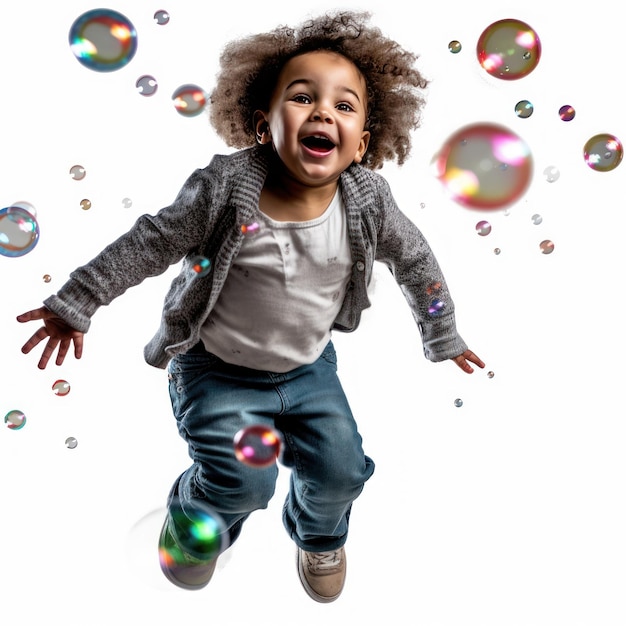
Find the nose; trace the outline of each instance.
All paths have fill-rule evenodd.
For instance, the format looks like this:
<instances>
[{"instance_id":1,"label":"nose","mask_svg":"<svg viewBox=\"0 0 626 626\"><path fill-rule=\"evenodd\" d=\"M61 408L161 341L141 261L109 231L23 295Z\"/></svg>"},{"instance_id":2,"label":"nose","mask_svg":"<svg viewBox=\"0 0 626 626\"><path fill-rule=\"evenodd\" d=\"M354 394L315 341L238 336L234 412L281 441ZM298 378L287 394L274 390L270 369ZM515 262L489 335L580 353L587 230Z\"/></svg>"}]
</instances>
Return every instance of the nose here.
<instances>
[{"instance_id":1,"label":"nose","mask_svg":"<svg viewBox=\"0 0 626 626\"><path fill-rule=\"evenodd\" d=\"M312 112L311 117L311 121L323 121L329 123L333 123L333 119L332 115L328 111L328 110L322 107L318 107Z\"/></svg>"}]
</instances>

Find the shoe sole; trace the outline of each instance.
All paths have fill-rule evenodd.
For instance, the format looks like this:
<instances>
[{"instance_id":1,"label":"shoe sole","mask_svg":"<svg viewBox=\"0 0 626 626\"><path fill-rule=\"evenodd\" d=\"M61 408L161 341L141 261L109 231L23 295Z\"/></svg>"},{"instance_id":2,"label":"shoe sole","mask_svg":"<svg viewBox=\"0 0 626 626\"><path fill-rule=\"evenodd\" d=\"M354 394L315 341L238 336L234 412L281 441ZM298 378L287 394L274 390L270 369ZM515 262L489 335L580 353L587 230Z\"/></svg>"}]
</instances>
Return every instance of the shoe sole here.
<instances>
[{"instance_id":1,"label":"shoe sole","mask_svg":"<svg viewBox=\"0 0 626 626\"><path fill-rule=\"evenodd\" d=\"M297 548L296 553L297 568L301 583L307 594L314 600L320 603L329 603L335 601L341 595L343 588L341 589L339 593L334 596L323 596L317 593L309 584L304 572L304 568L302 556L303 549Z\"/></svg>"}]
</instances>

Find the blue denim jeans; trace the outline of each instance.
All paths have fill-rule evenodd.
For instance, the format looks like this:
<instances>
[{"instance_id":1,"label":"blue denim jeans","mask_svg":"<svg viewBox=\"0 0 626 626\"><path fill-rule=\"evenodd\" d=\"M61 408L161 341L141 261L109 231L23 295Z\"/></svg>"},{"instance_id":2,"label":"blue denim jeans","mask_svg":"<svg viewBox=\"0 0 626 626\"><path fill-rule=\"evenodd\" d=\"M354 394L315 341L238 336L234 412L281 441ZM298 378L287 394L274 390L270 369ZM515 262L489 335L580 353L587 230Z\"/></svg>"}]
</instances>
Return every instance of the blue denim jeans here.
<instances>
[{"instance_id":1,"label":"blue denim jeans","mask_svg":"<svg viewBox=\"0 0 626 626\"><path fill-rule=\"evenodd\" d=\"M274 373L231 365L208 352L199 344L186 353L173 358L168 366L171 400L180 435L185 439L193 463L175 483L171 496L178 497L184 511L185 505L199 499L220 515L228 528L230 544L236 540L246 519L253 511L266 508L274 493L278 470L277 464L263 468L251 467L239 461L234 454L233 438L239 430L250 425L265 424L280 432L283 440L279 461L291 470L289 488L283 509L283 523L292 540L304 550L315 552L334 550L346 542L351 507L374 470L374 462L363 453L361 437L338 377L335 351L331 341L316 362L285 373Z\"/></svg>"}]
</instances>

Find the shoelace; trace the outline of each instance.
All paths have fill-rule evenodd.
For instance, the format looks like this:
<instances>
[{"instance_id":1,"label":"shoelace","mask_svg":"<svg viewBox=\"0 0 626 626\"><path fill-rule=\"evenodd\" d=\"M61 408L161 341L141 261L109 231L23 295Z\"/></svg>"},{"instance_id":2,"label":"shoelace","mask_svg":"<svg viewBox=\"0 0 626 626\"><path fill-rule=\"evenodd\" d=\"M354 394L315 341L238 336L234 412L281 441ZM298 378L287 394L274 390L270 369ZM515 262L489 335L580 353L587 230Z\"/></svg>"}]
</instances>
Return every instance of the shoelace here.
<instances>
[{"instance_id":1,"label":"shoelace","mask_svg":"<svg viewBox=\"0 0 626 626\"><path fill-rule=\"evenodd\" d=\"M322 573L327 570L341 566L341 559L339 549L334 551L330 551L317 553L308 553L309 567L312 571Z\"/></svg>"}]
</instances>

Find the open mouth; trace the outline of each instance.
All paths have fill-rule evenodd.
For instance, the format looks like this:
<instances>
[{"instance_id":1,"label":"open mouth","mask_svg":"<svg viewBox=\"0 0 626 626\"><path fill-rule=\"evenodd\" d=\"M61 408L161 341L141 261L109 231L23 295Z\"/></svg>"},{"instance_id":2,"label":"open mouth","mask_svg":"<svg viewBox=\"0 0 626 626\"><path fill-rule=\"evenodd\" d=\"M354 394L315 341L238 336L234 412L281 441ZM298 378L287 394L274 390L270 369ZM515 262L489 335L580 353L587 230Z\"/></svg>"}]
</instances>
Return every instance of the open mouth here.
<instances>
[{"instance_id":1,"label":"open mouth","mask_svg":"<svg viewBox=\"0 0 626 626\"><path fill-rule=\"evenodd\" d=\"M310 150L315 152L326 153L332 150L336 145L328 138L322 135L312 135L302 139L302 144Z\"/></svg>"}]
</instances>

